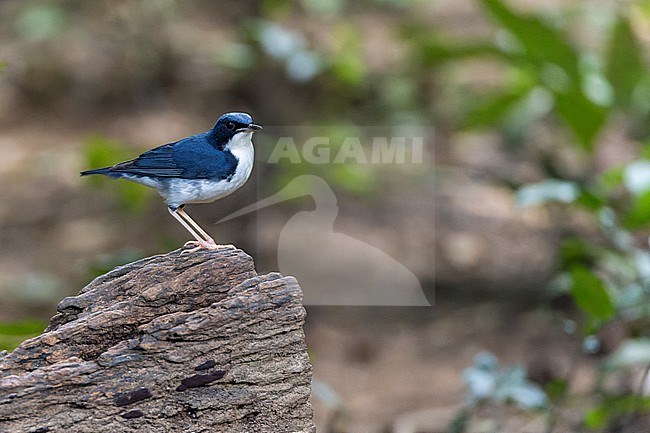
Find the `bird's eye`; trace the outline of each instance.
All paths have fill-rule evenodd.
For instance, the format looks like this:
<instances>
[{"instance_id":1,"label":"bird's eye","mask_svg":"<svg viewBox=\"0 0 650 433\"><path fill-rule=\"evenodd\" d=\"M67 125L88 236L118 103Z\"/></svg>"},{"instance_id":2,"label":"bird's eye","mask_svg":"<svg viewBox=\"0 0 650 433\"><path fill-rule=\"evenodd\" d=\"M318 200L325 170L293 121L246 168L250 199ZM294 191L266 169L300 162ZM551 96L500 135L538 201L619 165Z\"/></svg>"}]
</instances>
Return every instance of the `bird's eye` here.
<instances>
[{"instance_id":1,"label":"bird's eye","mask_svg":"<svg viewBox=\"0 0 650 433\"><path fill-rule=\"evenodd\" d=\"M226 128L231 131L235 129L235 124L232 122L227 122L226 124Z\"/></svg>"}]
</instances>

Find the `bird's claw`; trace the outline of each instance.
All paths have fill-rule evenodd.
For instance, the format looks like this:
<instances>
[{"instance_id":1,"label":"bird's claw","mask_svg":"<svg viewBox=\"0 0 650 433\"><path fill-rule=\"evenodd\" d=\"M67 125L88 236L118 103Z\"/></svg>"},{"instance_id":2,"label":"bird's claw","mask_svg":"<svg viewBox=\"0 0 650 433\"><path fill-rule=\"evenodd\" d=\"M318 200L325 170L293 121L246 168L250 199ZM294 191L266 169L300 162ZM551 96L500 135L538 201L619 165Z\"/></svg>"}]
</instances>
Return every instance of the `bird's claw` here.
<instances>
[{"instance_id":1,"label":"bird's claw","mask_svg":"<svg viewBox=\"0 0 650 433\"><path fill-rule=\"evenodd\" d=\"M218 245L213 241L210 242L206 241L189 241L184 244L183 248L190 248L192 249L183 250L180 254L192 253L202 249L214 250L218 248Z\"/></svg>"}]
</instances>

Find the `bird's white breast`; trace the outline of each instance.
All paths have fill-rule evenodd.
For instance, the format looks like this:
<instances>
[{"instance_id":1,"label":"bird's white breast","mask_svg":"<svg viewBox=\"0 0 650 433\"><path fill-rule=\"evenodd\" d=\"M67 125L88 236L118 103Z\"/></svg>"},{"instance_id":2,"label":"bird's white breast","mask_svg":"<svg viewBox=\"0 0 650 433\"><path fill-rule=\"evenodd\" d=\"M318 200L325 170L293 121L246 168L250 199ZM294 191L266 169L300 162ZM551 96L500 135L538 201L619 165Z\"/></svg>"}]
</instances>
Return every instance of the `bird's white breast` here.
<instances>
[{"instance_id":1,"label":"bird's white breast","mask_svg":"<svg viewBox=\"0 0 650 433\"><path fill-rule=\"evenodd\" d=\"M202 203L211 202L231 194L245 184L251 173L254 161L254 148L251 140L252 136L252 132L243 132L234 136L229 145L228 148L238 161L235 172L229 179L220 180L202 179L176 179L172 180L166 193L167 202L171 205L177 205L191 203Z\"/></svg>"}]
</instances>

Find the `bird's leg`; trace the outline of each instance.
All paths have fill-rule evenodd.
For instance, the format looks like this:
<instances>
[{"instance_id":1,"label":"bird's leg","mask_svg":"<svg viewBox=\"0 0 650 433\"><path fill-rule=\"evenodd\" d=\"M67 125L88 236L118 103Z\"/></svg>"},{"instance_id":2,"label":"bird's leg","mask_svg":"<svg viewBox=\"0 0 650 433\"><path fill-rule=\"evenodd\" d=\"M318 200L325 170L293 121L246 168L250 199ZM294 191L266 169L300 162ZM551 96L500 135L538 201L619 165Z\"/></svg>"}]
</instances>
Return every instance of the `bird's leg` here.
<instances>
[{"instance_id":1,"label":"bird's leg","mask_svg":"<svg viewBox=\"0 0 650 433\"><path fill-rule=\"evenodd\" d=\"M211 237L207 236L205 238L201 237L189 223L181 216L181 212L191 221L196 225L196 223L191 220L188 215L179 208L174 209L170 207L168 207L170 214L181 223L196 240L197 247L188 252L193 252L197 250L202 248L211 249L216 249L217 245ZM199 228L201 233L205 233L204 231ZM191 244L189 242L184 245ZM191 242L192 244L195 242Z\"/></svg>"},{"instance_id":2,"label":"bird's leg","mask_svg":"<svg viewBox=\"0 0 650 433\"><path fill-rule=\"evenodd\" d=\"M216 244L212 237L199 226L184 210L183 208L178 208L177 213L199 233L207 242L216 245Z\"/></svg>"}]
</instances>

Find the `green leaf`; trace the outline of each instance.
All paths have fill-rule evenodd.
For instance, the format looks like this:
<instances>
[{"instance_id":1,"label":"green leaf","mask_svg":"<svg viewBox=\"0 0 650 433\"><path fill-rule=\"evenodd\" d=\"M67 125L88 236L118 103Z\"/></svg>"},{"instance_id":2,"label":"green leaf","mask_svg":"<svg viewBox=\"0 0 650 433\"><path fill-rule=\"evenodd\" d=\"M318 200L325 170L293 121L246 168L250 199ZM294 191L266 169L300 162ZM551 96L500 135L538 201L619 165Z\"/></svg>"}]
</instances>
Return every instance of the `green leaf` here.
<instances>
[{"instance_id":1,"label":"green leaf","mask_svg":"<svg viewBox=\"0 0 650 433\"><path fill-rule=\"evenodd\" d=\"M638 228L647 224L650 220L650 190L648 190L634 197L631 209L627 212L624 223L625 227L630 228Z\"/></svg>"},{"instance_id":2,"label":"green leaf","mask_svg":"<svg viewBox=\"0 0 650 433\"><path fill-rule=\"evenodd\" d=\"M578 54L566 41L566 38L561 33L547 25L537 17L520 15L512 11L501 0L482 0L482 2L497 22L509 31L520 43L524 49L524 58L539 65L553 64L562 68L571 79L579 80Z\"/></svg>"},{"instance_id":3,"label":"green leaf","mask_svg":"<svg viewBox=\"0 0 650 433\"><path fill-rule=\"evenodd\" d=\"M524 49L520 59L533 64L539 80L552 92L555 99L555 106L557 114L567 125L583 148L591 150L595 139L605 122L608 111L587 97L584 92L578 52L567 42L568 38L561 32L547 25L539 18L515 13L499 0L482 0L482 2L497 22L511 33Z\"/></svg>"},{"instance_id":4,"label":"green leaf","mask_svg":"<svg viewBox=\"0 0 650 433\"><path fill-rule=\"evenodd\" d=\"M646 69L643 63L640 46L632 31L629 21L623 17L619 17L613 28L606 54L606 69L605 74L608 80L614 89L616 102L619 106L628 107L632 100L632 95L635 89L646 73Z\"/></svg>"},{"instance_id":5,"label":"green leaf","mask_svg":"<svg viewBox=\"0 0 650 433\"><path fill-rule=\"evenodd\" d=\"M485 43L460 43L453 41L448 41L440 39L438 34L427 31L426 35L406 35L415 54L420 60L424 67L432 67L445 62L461 60L481 56L487 56L508 59L508 55L493 45Z\"/></svg>"},{"instance_id":6,"label":"green leaf","mask_svg":"<svg viewBox=\"0 0 650 433\"><path fill-rule=\"evenodd\" d=\"M520 92L511 92L494 95L484 101L467 114L463 123L463 128L471 129L476 128L490 127L497 123L507 116L514 108L527 94Z\"/></svg>"},{"instance_id":7,"label":"green leaf","mask_svg":"<svg viewBox=\"0 0 650 433\"><path fill-rule=\"evenodd\" d=\"M617 166L607 170L600 175L598 181L599 186L605 190L605 193L608 193L622 185L624 181L624 175L626 168L623 166Z\"/></svg>"},{"instance_id":8,"label":"green leaf","mask_svg":"<svg viewBox=\"0 0 650 433\"><path fill-rule=\"evenodd\" d=\"M605 205L605 199L599 195L589 190L583 189L578 197L575 202L590 211L596 211L601 208Z\"/></svg>"},{"instance_id":9,"label":"green leaf","mask_svg":"<svg viewBox=\"0 0 650 433\"><path fill-rule=\"evenodd\" d=\"M460 60L468 58L474 58L478 56L490 56L505 57L504 53L492 45L480 43L463 45L463 44L443 42L432 39L416 47L420 49L423 61L425 66L433 66L440 63L455 60Z\"/></svg>"},{"instance_id":10,"label":"green leaf","mask_svg":"<svg viewBox=\"0 0 650 433\"><path fill-rule=\"evenodd\" d=\"M400 30L400 35L409 47L415 62L426 68L435 66L445 62L467 59L468 58L472 59L478 56L485 56L498 57L507 59L509 56L493 44L485 42L479 41L460 42L456 40L445 37L441 37L441 32L428 26L418 24L409 23L402 26Z\"/></svg>"},{"instance_id":11,"label":"green leaf","mask_svg":"<svg viewBox=\"0 0 650 433\"><path fill-rule=\"evenodd\" d=\"M606 320L612 317L615 312L615 307L610 297L602 280L590 270L582 266L577 265L572 267L570 273L572 280L571 294L578 307L588 314L598 319Z\"/></svg>"},{"instance_id":12,"label":"green leaf","mask_svg":"<svg viewBox=\"0 0 650 433\"><path fill-rule=\"evenodd\" d=\"M583 149L587 150L592 150L594 141L605 122L607 116L607 112L606 108L595 104L585 96L579 88L577 88L565 93L554 92L557 115L567 124Z\"/></svg>"},{"instance_id":13,"label":"green leaf","mask_svg":"<svg viewBox=\"0 0 650 433\"><path fill-rule=\"evenodd\" d=\"M593 248L582 239L576 238L571 238L564 241L561 246L560 255L561 263L565 269L577 264L587 264L594 261L594 253Z\"/></svg>"},{"instance_id":14,"label":"green leaf","mask_svg":"<svg viewBox=\"0 0 650 433\"><path fill-rule=\"evenodd\" d=\"M607 396L602 403L586 412L585 416L584 423L587 428L594 430L600 430L606 427L615 420L630 414L647 411L650 406L650 398L639 396L632 394Z\"/></svg>"},{"instance_id":15,"label":"green leaf","mask_svg":"<svg viewBox=\"0 0 650 433\"><path fill-rule=\"evenodd\" d=\"M569 390L569 381L566 379L554 379L547 383L545 387L545 391L551 400L558 400L565 396Z\"/></svg>"},{"instance_id":16,"label":"green leaf","mask_svg":"<svg viewBox=\"0 0 650 433\"><path fill-rule=\"evenodd\" d=\"M605 406L603 405L590 409L585 413L584 423L587 428L596 430L605 427L609 419L609 414Z\"/></svg>"}]
</instances>

